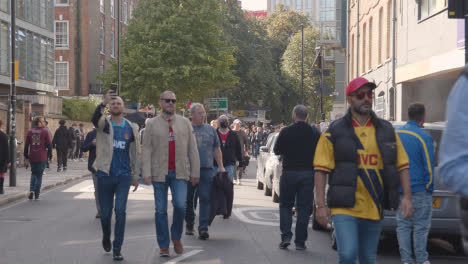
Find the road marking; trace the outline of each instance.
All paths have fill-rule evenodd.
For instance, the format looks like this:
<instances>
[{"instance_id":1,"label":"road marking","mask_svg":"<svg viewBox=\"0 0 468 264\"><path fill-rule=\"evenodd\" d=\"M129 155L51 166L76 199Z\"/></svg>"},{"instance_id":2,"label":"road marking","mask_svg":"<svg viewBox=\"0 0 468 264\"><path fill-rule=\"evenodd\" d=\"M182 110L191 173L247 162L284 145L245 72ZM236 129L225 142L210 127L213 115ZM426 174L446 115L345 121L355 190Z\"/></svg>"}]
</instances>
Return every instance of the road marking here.
<instances>
[{"instance_id":1,"label":"road marking","mask_svg":"<svg viewBox=\"0 0 468 264\"><path fill-rule=\"evenodd\" d=\"M232 211L235 216L241 221L246 223L259 225L279 227L279 214L277 213L278 209L269 208L261 207L242 207L240 208L233 208ZM258 213L262 213L265 215L269 215L274 216L269 218L263 217ZM295 225L294 220L293 222L293 228ZM313 225L309 224L309 228Z\"/></svg>"},{"instance_id":2,"label":"road marking","mask_svg":"<svg viewBox=\"0 0 468 264\"><path fill-rule=\"evenodd\" d=\"M181 261L186 259L197 254L201 253L204 250L193 250L189 252L182 255L167 262L164 263L166 264L176 264Z\"/></svg>"}]
</instances>

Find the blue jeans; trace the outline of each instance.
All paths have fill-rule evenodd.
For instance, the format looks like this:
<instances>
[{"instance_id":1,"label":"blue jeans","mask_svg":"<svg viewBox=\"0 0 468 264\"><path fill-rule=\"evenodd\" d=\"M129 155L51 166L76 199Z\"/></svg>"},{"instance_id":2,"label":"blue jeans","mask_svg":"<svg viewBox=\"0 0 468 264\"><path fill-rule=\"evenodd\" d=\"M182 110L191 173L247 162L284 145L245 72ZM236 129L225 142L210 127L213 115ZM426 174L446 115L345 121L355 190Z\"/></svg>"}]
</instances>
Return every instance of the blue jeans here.
<instances>
[{"instance_id":1,"label":"blue jeans","mask_svg":"<svg viewBox=\"0 0 468 264\"><path fill-rule=\"evenodd\" d=\"M400 210L398 210L396 220L397 218L397 238L398 238L401 261L404 262L412 263L411 233L413 232L414 253L417 263L422 263L428 260L429 255L426 249L428 236L430 228L432 215L432 193L428 192L426 190L412 194L412 201L414 212L411 218L404 220L402 217Z\"/></svg>"},{"instance_id":2,"label":"blue jeans","mask_svg":"<svg viewBox=\"0 0 468 264\"><path fill-rule=\"evenodd\" d=\"M152 182L154 191L155 203L155 220L157 239L160 248L168 248L170 243L169 236L169 232L167 208L168 196L168 189L170 186L172 197L172 202L174 209L173 216L173 220L171 228L171 238L180 240L183 232L183 225L185 214L185 204L187 196L187 181L176 179L176 175L175 171L169 171L167 176L165 182Z\"/></svg>"},{"instance_id":3,"label":"blue jeans","mask_svg":"<svg viewBox=\"0 0 468 264\"><path fill-rule=\"evenodd\" d=\"M228 174L228 175L230 179L232 183L234 179L234 165L228 165L223 167L225 168L225 169ZM218 171L218 167L216 165L213 169L214 174L215 176Z\"/></svg>"},{"instance_id":4,"label":"blue jeans","mask_svg":"<svg viewBox=\"0 0 468 264\"><path fill-rule=\"evenodd\" d=\"M35 198L39 198L42 182L42 177L47 163L48 162L45 161L41 162L32 162L30 163L31 167L31 173L32 171L30 182L30 192L34 192L35 196Z\"/></svg>"},{"instance_id":5,"label":"blue jeans","mask_svg":"<svg viewBox=\"0 0 468 264\"><path fill-rule=\"evenodd\" d=\"M336 234L336 239L338 248L339 264L354 264L358 255L359 255L359 264L376 264L377 251L382 227L381 221L364 219L342 214L332 215L332 218Z\"/></svg>"},{"instance_id":6,"label":"blue jeans","mask_svg":"<svg viewBox=\"0 0 468 264\"><path fill-rule=\"evenodd\" d=\"M295 245L305 246L308 234L307 231L314 195L314 170L306 170L304 171L283 171L280 181L280 194L279 198L281 241L290 242L293 235L291 231L292 223L292 209L296 200L297 204L296 210L298 213L295 232Z\"/></svg>"},{"instance_id":7,"label":"blue jeans","mask_svg":"<svg viewBox=\"0 0 468 264\"><path fill-rule=\"evenodd\" d=\"M198 185L194 186L190 183L188 183L187 190L187 199L186 216L185 218L187 225L193 227L195 218L195 212L197 199L199 198L199 224L198 231L203 231L201 230L207 231L208 227L210 212L212 187L214 175L215 175L213 169L200 169L200 181Z\"/></svg>"},{"instance_id":8,"label":"blue jeans","mask_svg":"<svg viewBox=\"0 0 468 264\"><path fill-rule=\"evenodd\" d=\"M111 229L112 211L114 203L114 195L115 197L115 232L113 244L113 250L120 250L123 244L126 219L126 210L127 202L131 181L131 175L122 175L120 176L97 176L98 186L98 191L101 219L101 224L104 237L111 237Z\"/></svg>"}]
</instances>

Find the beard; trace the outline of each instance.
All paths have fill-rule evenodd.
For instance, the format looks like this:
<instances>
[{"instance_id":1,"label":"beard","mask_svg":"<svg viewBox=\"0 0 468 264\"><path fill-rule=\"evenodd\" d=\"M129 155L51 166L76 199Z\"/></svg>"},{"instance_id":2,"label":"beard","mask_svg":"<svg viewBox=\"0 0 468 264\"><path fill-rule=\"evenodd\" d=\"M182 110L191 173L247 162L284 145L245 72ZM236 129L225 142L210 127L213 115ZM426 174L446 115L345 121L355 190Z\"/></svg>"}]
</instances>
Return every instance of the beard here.
<instances>
[{"instance_id":1,"label":"beard","mask_svg":"<svg viewBox=\"0 0 468 264\"><path fill-rule=\"evenodd\" d=\"M362 104L358 105L354 105L352 106L354 111L359 114L362 115L367 115L371 113L372 111L372 106L371 102L370 102L366 100ZM366 108L367 107L369 108Z\"/></svg>"}]
</instances>

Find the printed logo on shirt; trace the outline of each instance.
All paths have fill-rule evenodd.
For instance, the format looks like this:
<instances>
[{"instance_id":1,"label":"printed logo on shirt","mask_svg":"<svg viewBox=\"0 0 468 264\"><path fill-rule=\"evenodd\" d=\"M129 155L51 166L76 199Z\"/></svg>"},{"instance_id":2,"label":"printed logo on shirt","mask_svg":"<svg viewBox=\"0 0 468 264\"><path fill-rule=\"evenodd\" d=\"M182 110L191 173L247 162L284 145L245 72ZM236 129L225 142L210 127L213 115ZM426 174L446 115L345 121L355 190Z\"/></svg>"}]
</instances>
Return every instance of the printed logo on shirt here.
<instances>
[{"instance_id":1,"label":"printed logo on shirt","mask_svg":"<svg viewBox=\"0 0 468 264\"><path fill-rule=\"evenodd\" d=\"M124 136L124 137L127 141L130 137L128 133L125 133Z\"/></svg>"},{"instance_id":2,"label":"printed logo on shirt","mask_svg":"<svg viewBox=\"0 0 468 264\"><path fill-rule=\"evenodd\" d=\"M124 141L122 141L114 140L114 148L121 149L125 150L126 146L126 142Z\"/></svg>"},{"instance_id":3,"label":"printed logo on shirt","mask_svg":"<svg viewBox=\"0 0 468 264\"><path fill-rule=\"evenodd\" d=\"M377 166L378 164L378 155L376 154L359 154L358 164L361 165L366 165Z\"/></svg>"}]
</instances>

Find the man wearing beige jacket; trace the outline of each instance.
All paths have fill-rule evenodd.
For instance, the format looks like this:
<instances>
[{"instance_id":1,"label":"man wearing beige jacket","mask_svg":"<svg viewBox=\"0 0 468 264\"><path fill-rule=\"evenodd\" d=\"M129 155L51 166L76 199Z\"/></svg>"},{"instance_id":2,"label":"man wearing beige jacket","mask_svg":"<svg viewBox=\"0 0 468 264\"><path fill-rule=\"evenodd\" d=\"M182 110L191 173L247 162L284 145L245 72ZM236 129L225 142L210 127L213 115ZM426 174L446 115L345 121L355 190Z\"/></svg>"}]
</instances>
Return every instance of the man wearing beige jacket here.
<instances>
[{"instance_id":1,"label":"man wearing beige jacket","mask_svg":"<svg viewBox=\"0 0 468 264\"><path fill-rule=\"evenodd\" d=\"M155 220L157 239L160 249L160 257L169 257L169 231L167 210L168 192L168 188L171 187L172 201L174 209L172 226L171 227L171 238L174 245L174 249L177 254L183 254L183 246L180 240L182 235L185 212L185 204L187 193L187 181L194 185L198 183L200 176L200 164L196 141L190 121L183 117L175 114L176 106L176 97L174 93L170 91L166 91L161 94L159 102L162 110L161 115L148 121L145 131L143 146L143 180L146 185L152 183L154 189L155 203Z\"/></svg>"}]
</instances>

